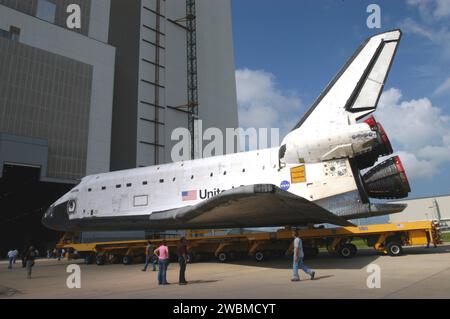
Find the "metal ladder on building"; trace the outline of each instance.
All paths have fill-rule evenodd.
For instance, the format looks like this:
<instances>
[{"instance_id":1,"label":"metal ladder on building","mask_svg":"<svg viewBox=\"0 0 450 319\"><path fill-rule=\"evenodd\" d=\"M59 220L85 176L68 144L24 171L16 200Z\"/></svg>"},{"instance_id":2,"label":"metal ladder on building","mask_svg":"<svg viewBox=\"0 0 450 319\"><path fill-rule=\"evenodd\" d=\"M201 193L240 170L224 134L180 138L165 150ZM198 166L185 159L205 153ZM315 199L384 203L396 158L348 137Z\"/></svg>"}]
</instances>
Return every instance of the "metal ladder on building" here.
<instances>
[{"instance_id":1,"label":"metal ladder on building","mask_svg":"<svg viewBox=\"0 0 450 319\"><path fill-rule=\"evenodd\" d=\"M192 159L198 158L197 149L195 146L198 140L195 124L198 117L198 108L199 104L198 99L198 79L197 56L196 11L196 4L195 0L186 0L186 16L176 20L166 19L169 21L186 30L187 69L187 104L175 107L178 109L187 109L188 117L188 129L191 136L190 154ZM186 25L180 24L182 23L186 23Z\"/></svg>"}]
</instances>

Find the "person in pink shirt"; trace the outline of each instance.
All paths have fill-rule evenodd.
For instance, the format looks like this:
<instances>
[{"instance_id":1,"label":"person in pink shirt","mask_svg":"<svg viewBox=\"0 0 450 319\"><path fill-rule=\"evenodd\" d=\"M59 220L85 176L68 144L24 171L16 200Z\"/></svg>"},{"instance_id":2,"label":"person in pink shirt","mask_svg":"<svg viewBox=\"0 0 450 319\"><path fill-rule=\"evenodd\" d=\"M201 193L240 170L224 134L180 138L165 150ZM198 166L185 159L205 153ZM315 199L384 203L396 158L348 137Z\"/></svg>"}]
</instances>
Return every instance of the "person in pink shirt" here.
<instances>
[{"instance_id":1,"label":"person in pink shirt","mask_svg":"<svg viewBox=\"0 0 450 319\"><path fill-rule=\"evenodd\" d=\"M158 272L158 281L159 285L167 285L168 283L166 278L167 268L169 260L169 250L166 241L164 240L160 246L156 249L155 248L154 254L158 256L158 263L159 267Z\"/></svg>"}]
</instances>

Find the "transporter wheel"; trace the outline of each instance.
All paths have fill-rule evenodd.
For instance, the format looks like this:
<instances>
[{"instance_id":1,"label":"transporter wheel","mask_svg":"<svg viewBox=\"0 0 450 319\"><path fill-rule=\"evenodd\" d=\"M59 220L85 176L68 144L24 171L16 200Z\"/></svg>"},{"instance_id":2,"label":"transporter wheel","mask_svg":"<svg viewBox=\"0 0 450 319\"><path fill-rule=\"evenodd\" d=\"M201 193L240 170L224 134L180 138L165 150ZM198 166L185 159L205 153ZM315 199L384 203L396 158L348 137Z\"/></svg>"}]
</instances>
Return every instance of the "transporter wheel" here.
<instances>
[{"instance_id":1,"label":"transporter wheel","mask_svg":"<svg viewBox=\"0 0 450 319\"><path fill-rule=\"evenodd\" d=\"M101 255L97 255L96 258L96 265L104 265L105 263L105 257Z\"/></svg>"},{"instance_id":2,"label":"transporter wheel","mask_svg":"<svg viewBox=\"0 0 450 319\"><path fill-rule=\"evenodd\" d=\"M91 254L87 254L89 255L85 255L84 259L84 263L87 264L92 264L94 259L94 256Z\"/></svg>"},{"instance_id":3,"label":"transporter wheel","mask_svg":"<svg viewBox=\"0 0 450 319\"><path fill-rule=\"evenodd\" d=\"M344 244L339 247L338 252L339 255L344 258L351 258L355 255L356 251L352 246L355 246L351 244Z\"/></svg>"},{"instance_id":4,"label":"transporter wheel","mask_svg":"<svg viewBox=\"0 0 450 319\"><path fill-rule=\"evenodd\" d=\"M124 265L128 265L132 264L133 258L130 256L123 256L122 261L122 262Z\"/></svg>"},{"instance_id":5,"label":"transporter wheel","mask_svg":"<svg viewBox=\"0 0 450 319\"><path fill-rule=\"evenodd\" d=\"M317 247L313 247L312 250L312 257L317 257L319 253L319 248Z\"/></svg>"},{"instance_id":6,"label":"transporter wheel","mask_svg":"<svg viewBox=\"0 0 450 319\"><path fill-rule=\"evenodd\" d=\"M266 257L264 253L265 252L259 251L255 253L254 257L257 262L262 262L264 261Z\"/></svg>"},{"instance_id":7,"label":"transporter wheel","mask_svg":"<svg viewBox=\"0 0 450 319\"><path fill-rule=\"evenodd\" d=\"M220 252L222 253L219 253L217 257L219 261L223 263L228 262L230 258L229 254L225 252Z\"/></svg>"},{"instance_id":8,"label":"transporter wheel","mask_svg":"<svg viewBox=\"0 0 450 319\"><path fill-rule=\"evenodd\" d=\"M403 254L403 249L401 243L397 241L391 241L393 242L389 242L386 246L386 249L389 255L392 256L399 256Z\"/></svg>"},{"instance_id":9,"label":"transporter wheel","mask_svg":"<svg viewBox=\"0 0 450 319\"><path fill-rule=\"evenodd\" d=\"M317 256L319 253L319 249L316 247L304 247L304 254L305 259L307 259L317 257Z\"/></svg>"},{"instance_id":10,"label":"transporter wheel","mask_svg":"<svg viewBox=\"0 0 450 319\"><path fill-rule=\"evenodd\" d=\"M351 243L348 244L349 246L352 250L352 255L355 256L358 250L358 248L356 247L357 246Z\"/></svg>"}]
</instances>

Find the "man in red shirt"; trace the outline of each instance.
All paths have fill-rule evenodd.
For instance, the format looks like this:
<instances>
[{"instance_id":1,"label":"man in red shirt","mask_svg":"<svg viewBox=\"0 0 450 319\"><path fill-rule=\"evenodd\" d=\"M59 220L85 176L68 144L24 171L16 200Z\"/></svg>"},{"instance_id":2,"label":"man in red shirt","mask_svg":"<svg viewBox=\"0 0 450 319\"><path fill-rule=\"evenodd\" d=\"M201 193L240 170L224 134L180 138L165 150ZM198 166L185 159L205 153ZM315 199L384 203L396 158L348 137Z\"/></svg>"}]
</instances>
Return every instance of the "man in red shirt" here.
<instances>
[{"instance_id":1,"label":"man in red shirt","mask_svg":"<svg viewBox=\"0 0 450 319\"><path fill-rule=\"evenodd\" d=\"M185 276L186 265L188 260L187 257L187 241L185 237L182 237L179 242L177 246L177 250L178 260L180 266L179 277L179 285L186 285L187 283Z\"/></svg>"}]
</instances>

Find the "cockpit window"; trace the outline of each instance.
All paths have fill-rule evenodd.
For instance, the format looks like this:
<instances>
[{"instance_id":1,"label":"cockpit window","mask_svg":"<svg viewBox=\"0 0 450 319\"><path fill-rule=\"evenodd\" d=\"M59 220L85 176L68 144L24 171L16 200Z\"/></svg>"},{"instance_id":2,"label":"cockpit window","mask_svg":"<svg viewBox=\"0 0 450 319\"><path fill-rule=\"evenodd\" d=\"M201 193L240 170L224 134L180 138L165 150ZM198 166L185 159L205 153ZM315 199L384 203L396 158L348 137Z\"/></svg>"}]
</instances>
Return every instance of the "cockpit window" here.
<instances>
[{"instance_id":1,"label":"cockpit window","mask_svg":"<svg viewBox=\"0 0 450 319\"><path fill-rule=\"evenodd\" d=\"M287 150L286 143L279 148L279 167L280 169L286 166L285 160L284 159L286 152L286 148Z\"/></svg>"},{"instance_id":2,"label":"cockpit window","mask_svg":"<svg viewBox=\"0 0 450 319\"><path fill-rule=\"evenodd\" d=\"M76 207L76 201L74 200L69 200L67 204L67 210L69 214L71 214L75 213Z\"/></svg>"}]
</instances>

